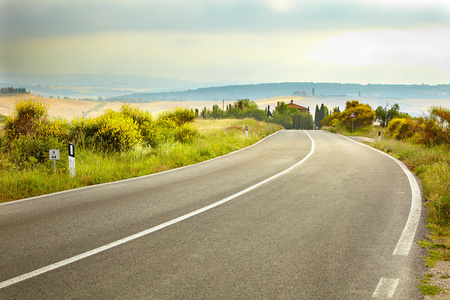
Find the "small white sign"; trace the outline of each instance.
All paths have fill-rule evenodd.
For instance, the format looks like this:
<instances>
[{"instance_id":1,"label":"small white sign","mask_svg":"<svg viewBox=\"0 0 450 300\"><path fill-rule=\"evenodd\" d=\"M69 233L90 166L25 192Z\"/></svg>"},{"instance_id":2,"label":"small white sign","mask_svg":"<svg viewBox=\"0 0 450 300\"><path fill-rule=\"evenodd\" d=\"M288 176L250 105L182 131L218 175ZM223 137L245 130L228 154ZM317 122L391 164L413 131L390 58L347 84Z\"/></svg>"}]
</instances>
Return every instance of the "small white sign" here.
<instances>
[{"instance_id":1,"label":"small white sign","mask_svg":"<svg viewBox=\"0 0 450 300\"><path fill-rule=\"evenodd\" d=\"M60 156L59 149L50 149L49 152L49 159L52 160L60 160Z\"/></svg>"}]
</instances>

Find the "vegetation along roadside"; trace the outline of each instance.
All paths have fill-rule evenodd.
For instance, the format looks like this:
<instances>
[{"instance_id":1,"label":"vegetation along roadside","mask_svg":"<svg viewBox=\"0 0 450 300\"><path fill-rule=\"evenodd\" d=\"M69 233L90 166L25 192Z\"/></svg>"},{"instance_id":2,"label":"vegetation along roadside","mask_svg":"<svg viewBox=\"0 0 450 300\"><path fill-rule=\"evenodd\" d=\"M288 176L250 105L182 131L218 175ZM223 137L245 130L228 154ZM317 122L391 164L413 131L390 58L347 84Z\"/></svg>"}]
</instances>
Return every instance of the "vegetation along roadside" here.
<instances>
[{"instance_id":1,"label":"vegetation along roadside","mask_svg":"<svg viewBox=\"0 0 450 300\"><path fill-rule=\"evenodd\" d=\"M427 226L430 234L425 240L420 242L421 246L427 249L429 255L425 258L425 265L429 268L427 273L422 277L419 287L422 293L428 297L447 297L450 290L450 129L450 110L442 107L433 107L429 109L428 115L417 118L413 118L406 114L400 112L397 104L384 107L378 107L375 112L375 118L379 121L380 126L374 126L358 119L365 115L369 115L367 111L356 116L354 121L356 125L352 134L350 130L351 124L350 111L359 111L354 108L360 104L353 101L348 101L344 113L335 108L333 113L325 117L323 121L324 129L346 135L371 137L374 141L371 145L402 160L421 180L428 210ZM379 139L378 132L382 133Z\"/></svg>"},{"instance_id":2,"label":"vegetation along roadside","mask_svg":"<svg viewBox=\"0 0 450 300\"><path fill-rule=\"evenodd\" d=\"M177 108L161 113L157 118L148 113L124 103L119 111L108 110L97 118L75 118L69 122L63 119L48 119L48 106L33 100L17 101L13 114L4 118L4 127L0 135L0 202L4 202L19 199L95 184L140 176L192 164L225 154L250 145L283 127L248 118L215 120L198 119L194 111L189 109ZM67 147L68 142L75 144L76 162L76 178L69 177ZM49 149L60 149L60 159L56 163L56 174L53 168L53 162L49 160ZM245 129L246 125L249 129L247 135Z\"/></svg>"}]
</instances>

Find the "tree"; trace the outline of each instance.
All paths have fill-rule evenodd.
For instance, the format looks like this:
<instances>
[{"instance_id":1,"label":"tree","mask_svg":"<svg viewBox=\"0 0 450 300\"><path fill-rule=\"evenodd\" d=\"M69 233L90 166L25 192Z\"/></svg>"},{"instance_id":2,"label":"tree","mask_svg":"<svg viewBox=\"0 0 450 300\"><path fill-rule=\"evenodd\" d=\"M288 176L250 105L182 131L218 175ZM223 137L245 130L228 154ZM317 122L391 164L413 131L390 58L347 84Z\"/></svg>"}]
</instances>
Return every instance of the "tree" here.
<instances>
[{"instance_id":1,"label":"tree","mask_svg":"<svg viewBox=\"0 0 450 300\"><path fill-rule=\"evenodd\" d=\"M316 107L315 120L314 120L316 128L320 129L322 126L322 121L328 114L328 108L322 103L320 108L320 110L316 104Z\"/></svg>"},{"instance_id":2,"label":"tree","mask_svg":"<svg viewBox=\"0 0 450 300\"><path fill-rule=\"evenodd\" d=\"M289 112L289 106L287 106L287 105L283 100L276 109L276 113L277 112L281 114L285 114Z\"/></svg>"},{"instance_id":3,"label":"tree","mask_svg":"<svg viewBox=\"0 0 450 300\"><path fill-rule=\"evenodd\" d=\"M315 113L314 122L315 128L318 128L319 126L318 119L319 121L319 108L317 104L316 103Z\"/></svg>"},{"instance_id":4,"label":"tree","mask_svg":"<svg viewBox=\"0 0 450 300\"><path fill-rule=\"evenodd\" d=\"M335 107L332 113L327 115L322 121L322 125L325 126L335 126L338 120L340 113L339 107Z\"/></svg>"},{"instance_id":5,"label":"tree","mask_svg":"<svg viewBox=\"0 0 450 300\"><path fill-rule=\"evenodd\" d=\"M375 118L375 113L369 104L360 104L358 100L346 101L346 110L339 114L338 119L340 124L344 125L348 129L352 127L352 120L355 128L372 125ZM352 113L354 113L356 117L351 118Z\"/></svg>"},{"instance_id":6,"label":"tree","mask_svg":"<svg viewBox=\"0 0 450 300\"><path fill-rule=\"evenodd\" d=\"M382 127L387 127L390 121L394 118L398 118L400 115L399 109L400 109L398 104L395 104L390 107L389 108L389 103L386 103L386 105L384 108L380 106L379 105L375 111L376 118L380 123Z\"/></svg>"},{"instance_id":7,"label":"tree","mask_svg":"<svg viewBox=\"0 0 450 300\"><path fill-rule=\"evenodd\" d=\"M313 119L311 114L307 113L303 113L297 110L295 111L294 111L292 115L293 125L293 129L312 129L314 124Z\"/></svg>"},{"instance_id":8,"label":"tree","mask_svg":"<svg viewBox=\"0 0 450 300\"><path fill-rule=\"evenodd\" d=\"M223 112L218 105L214 105L212 110L211 117L215 119L218 119L223 117Z\"/></svg>"}]
</instances>

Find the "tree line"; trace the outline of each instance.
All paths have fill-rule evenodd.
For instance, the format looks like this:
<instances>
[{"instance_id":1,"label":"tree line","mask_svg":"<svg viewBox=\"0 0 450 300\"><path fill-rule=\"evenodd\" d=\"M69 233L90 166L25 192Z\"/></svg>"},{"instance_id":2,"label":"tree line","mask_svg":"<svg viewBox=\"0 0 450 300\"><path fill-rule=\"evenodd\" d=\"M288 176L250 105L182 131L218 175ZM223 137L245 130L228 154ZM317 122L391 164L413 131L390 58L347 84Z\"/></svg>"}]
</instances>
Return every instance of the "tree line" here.
<instances>
[{"instance_id":1,"label":"tree line","mask_svg":"<svg viewBox=\"0 0 450 300\"><path fill-rule=\"evenodd\" d=\"M12 87L2 87L0 90L1 90L1 94L20 94L27 93L27 91L25 87L16 88Z\"/></svg>"},{"instance_id":2,"label":"tree line","mask_svg":"<svg viewBox=\"0 0 450 300\"><path fill-rule=\"evenodd\" d=\"M222 110L218 105L214 105L211 110L205 107L203 110L195 112L199 118L210 119L235 119L252 118L259 121L268 121L282 126L287 129L313 129L313 117L309 112L303 113L296 109L291 109L285 102L281 102L272 114L269 106L263 110L258 108L258 106L255 102L248 99L240 99L232 104L227 105L226 109Z\"/></svg>"}]
</instances>

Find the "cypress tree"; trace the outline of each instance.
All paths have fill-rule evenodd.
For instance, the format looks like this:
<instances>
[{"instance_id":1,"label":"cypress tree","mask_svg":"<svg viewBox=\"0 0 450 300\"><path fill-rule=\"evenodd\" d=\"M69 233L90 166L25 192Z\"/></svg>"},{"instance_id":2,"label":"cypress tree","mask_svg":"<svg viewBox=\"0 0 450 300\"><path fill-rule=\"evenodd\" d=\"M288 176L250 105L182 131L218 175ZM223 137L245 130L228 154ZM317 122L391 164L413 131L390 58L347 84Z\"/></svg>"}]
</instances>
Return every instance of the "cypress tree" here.
<instances>
[{"instance_id":1,"label":"cypress tree","mask_svg":"<svg viewBox=\"0 0 450 300\"><path fill-rule=\"evenodd\" d=\"M319 108L317 104L316 105L315 114L314 121L315 127L317 127L319 122L318 120L319 118Z\"/></svg>"}]
</instances>

